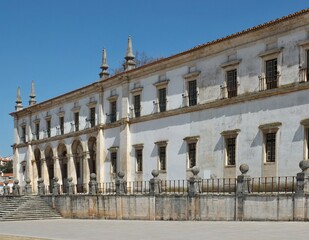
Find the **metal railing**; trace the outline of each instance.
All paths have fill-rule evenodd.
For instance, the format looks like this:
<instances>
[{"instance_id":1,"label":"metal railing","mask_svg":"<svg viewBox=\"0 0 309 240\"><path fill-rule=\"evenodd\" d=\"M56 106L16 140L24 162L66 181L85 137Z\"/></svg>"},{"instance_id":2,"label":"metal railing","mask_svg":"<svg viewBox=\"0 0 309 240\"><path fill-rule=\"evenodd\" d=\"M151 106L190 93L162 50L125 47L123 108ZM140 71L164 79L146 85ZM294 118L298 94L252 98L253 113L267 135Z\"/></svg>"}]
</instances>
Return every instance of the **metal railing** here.
<instances>
[{"instance_id":1,"label":"metal railing","mask_svg":"<svg viewBox=\"0 0 309 240\"><path fill-rule=\"evenodd\" d=\"M248 184L249 186L249 193L259 194L284 193L295 193L297 184L295 176L282 176L280 177L257 177L249 178ZM197 187L200 194L236 194L237 188L237 178L220 178L216 179L202 179L196 180ZM159 180L159 194L187 195L189 187L189 180ZM150 193L150 181L130 181L128 182L124 182L124 194L131 195L141 195ZM111 195L116 194L117 187L115 182L98 183L98 194L107 195ZM87 194L88 184L75 184L75 194ZM48 184L46 187L46 194L52 194L52 189ZM61 185L60 188L61 194L65 194L68 190Z\"/></svg>"},{"instance_id":2,"label":"metal railing","mask_svg":"<svg viewBox=\"0 0 309 240\"><path fill-rule=\"evenodd\" d=\"M302 82L307 82L309 79L309 69L307 68L300 68L299 71L299 80L300 84Z\"/></svg>"}]
</instances>

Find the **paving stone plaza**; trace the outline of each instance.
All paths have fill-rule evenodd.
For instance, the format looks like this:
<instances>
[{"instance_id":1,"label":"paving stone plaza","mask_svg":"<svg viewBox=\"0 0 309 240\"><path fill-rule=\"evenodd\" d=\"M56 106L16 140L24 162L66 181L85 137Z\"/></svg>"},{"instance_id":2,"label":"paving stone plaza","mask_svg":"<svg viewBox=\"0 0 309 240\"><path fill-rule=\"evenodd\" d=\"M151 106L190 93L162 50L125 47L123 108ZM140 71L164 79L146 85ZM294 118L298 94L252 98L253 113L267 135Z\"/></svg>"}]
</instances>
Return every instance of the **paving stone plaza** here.
<instances>
[{"instance_id":1,"label":"paving stone plaza","mask_svg":"<svg viewBox=\"0 0 309 240\"><path fill-rule=\"evenodd\" d=\"M104 220L86 220L59 219L55 220L26 221L6 222L0 222L0 239L4 240L8 239L13 240L25 239L29 240L50 239L75 239L73 240L85 239L89 240L96 239L118 240L123 239L129 240L134 239L148 240L149 239L210 239L215 240L227 239L231 240L264 239L279 240L291 239L295 240L302 239L306 239L309 225L309 222L215 222L169 221L122 221L114 220L110 221Z\"/></svg>"}]
</instances>

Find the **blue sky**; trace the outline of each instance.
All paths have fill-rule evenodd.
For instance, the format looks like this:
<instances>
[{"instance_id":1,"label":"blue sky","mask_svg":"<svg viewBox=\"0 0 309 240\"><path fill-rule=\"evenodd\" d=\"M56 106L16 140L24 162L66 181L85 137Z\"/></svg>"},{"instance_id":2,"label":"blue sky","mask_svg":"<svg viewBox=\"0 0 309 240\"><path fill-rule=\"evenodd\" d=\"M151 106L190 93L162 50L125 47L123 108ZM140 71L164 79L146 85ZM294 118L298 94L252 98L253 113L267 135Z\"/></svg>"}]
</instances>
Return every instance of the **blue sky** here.
<instances>
[{"instance_id":1,"label":"blue sky","mask_svg":"<svg viewBox=\"0 0 309 240\"><path fill-rule=\"evenodd\" d=\"M9 113L14 111L17 87L20 86L24 108L28 105L31 84L31 80L35 81L37 101L40 102L94 82L98 80L99 67L101 62L101 53L104 46L107 50L107 54L110 70L118 67L122 61L126 51L127 37L131 34L133 41L133 51L143 52L152 57L166 57L191 48L195 46L248 28L309 7L309 0L219 0L215 1L199 0L112 0L0 0L0 80L2 92L2 97L0 103L0 156L7 156L12 155L13 133L13 120Z\"/></svg>"}]
</instances>

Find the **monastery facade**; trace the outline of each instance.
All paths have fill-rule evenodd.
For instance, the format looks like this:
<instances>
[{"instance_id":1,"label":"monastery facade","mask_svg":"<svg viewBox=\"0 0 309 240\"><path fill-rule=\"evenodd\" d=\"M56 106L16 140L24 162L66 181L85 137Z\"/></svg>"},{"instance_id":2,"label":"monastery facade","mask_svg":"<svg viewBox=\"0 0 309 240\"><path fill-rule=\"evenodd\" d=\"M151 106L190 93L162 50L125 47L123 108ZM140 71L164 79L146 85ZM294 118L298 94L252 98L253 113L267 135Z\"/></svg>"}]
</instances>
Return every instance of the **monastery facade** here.
<instances>
[{"instance_id":1,"label":"monastery facade","mask_svg":"<svg viewBox=\"0 0 309 240\"><path fill-rule=\"evenodd\" d=\"M87 86L37 104L33 84L28 108L23 108L19 88L16 103L16 111L10 114L14 119L14 175L23 185L28 177L32 182L33 188L36 192L38 179L42 178L47 186L58 176L60 184L66 184L68 178L72 177L78 192L86 192L91 173L96 173L98 183L115 181L117 171L123 171L127 181L149 181L153 169L159 170L161 179L180 180L189 178L192 166L199 166L201 178L236 178L239 166L244 163L250 165L250 176L294 176L299 171L298 164L302 159L308 159L309 141L309 83L308 79L309 59L309 9L301 11L220 39L198 46L186 51L136 68L132 47L132 41L129 36L123 72L109 77L106 53L104 49L99 80Z\"/></svg>"}]
</instances>

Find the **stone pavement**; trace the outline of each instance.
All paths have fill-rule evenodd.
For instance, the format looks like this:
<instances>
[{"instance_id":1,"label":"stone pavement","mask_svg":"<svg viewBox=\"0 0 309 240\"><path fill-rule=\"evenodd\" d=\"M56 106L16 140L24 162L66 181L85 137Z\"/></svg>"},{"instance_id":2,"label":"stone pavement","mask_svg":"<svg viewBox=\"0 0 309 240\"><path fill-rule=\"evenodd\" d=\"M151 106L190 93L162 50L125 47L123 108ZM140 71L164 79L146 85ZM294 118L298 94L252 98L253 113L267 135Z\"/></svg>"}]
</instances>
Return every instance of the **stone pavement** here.
<instances>
[{"instance_id":1,"label":"stone pavement","mask_svg":"<svg viewBox=\"0 0 309 240\"><path fill-rule=\"evenodd\" d=\"M288 239L299 240L308 238L309 222L210 222L202 221L204 222L158 221L140 221L96 220L57 219L53 220L22 221L10 222L0 222L0 240L6 239L15 240L27 239L38 240L44 239L89 240L93 239L122 240L120 239L133 240L164 239L168 240L175 239L179 240L184 239L192 239L196 240L203 239L220 240L224 239L235 240L253 240L260 239L283 240ZM11 235L8 239L3 235ZM17 236L25 236L21 239Z\"/></svg>"}]
</instances>

